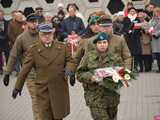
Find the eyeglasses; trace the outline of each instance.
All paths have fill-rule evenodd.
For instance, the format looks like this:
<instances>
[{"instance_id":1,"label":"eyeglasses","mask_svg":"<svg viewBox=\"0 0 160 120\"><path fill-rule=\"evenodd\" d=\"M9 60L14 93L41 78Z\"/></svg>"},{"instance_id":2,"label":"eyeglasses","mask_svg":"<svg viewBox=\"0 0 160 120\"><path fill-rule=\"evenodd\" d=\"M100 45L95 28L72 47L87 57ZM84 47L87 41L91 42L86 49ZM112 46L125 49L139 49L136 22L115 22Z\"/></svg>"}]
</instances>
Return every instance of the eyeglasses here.
<instances>
[{"instance_id":1,"label":"eyeglasses","mask_svg":"<svg viewBox=\"0 0 160 120\"><path fill-rule=\"evenodd\" d=\"M37 12L43 12L43 10L37 10Z\"/></svg>"}]
</instances>

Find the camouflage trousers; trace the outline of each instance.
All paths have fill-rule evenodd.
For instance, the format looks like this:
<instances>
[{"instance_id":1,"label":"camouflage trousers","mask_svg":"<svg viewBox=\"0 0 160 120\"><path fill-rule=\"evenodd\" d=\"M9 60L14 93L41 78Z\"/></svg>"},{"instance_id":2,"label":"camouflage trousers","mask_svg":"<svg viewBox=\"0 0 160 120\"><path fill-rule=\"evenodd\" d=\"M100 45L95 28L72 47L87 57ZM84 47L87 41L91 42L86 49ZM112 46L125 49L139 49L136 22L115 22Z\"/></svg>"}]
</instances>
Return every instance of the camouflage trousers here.
<instances>
[{"instance_id":1,"label":"camouflage trousers","mask_svg":"<svg viewBox=\"0 0 160 120\"><path fill-rule=\"evenodd\" d=\"M116 119L117 117L118 106L114 106L116 107L105 108L91 107L90 106L91 115L94 120L118 120Z\"/></svg>"},{"instance_id":2,"label":"camouflage trousers","mask_svg":"<svg viewBox=\"0 0 160 120\"><path fill-rule=\"evenodd\" d=\"M91 90L85 90L84 95L86 103L86 105L90 108L91 114L94 120L116 120L117 113L118 109L118 107L120 100L120 96L117 92L113 91L112 91L98 87L97 89L93 90L89 89Z\"/></svg>"},{"instance_id":3,"label":"camouflage trousers","mask_svg":"<svg viewBox=\"0 0 160 120\"><path fill-rule=\"evenodd\" d=\"M26 83L30 96L31 96L32 104L33 118L35 120L43 120L40 118L38 105L37 100L36 89L35 80L34 79L30 80L32 79L27 79L26 81L27 85Z\"/></svg>"}]
</instances>

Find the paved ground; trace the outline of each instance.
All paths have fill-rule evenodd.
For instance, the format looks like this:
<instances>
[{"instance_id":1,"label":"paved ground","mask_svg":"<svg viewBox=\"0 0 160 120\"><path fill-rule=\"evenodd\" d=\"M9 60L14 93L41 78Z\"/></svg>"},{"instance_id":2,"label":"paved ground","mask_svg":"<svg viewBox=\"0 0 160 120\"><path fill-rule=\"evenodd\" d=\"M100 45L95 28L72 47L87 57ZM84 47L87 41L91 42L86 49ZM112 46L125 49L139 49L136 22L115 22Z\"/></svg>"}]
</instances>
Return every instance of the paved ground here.
<instances>
[{"instance_id":1,"label":"paved ground","mask_svg":"<svg viewBox=\"0 0 160 120\"><path fill-rule=\"evenodd\" d=\"M122 88L121 91L121 101L119 106L118 119L119 120L153 120L153 116L159 113L160 113L160 74L156 73L141 73L137 81L132 82L132 86L129 88ZM7 88L3 86L2 81L2 76L0 76L0 120L32 120L31 103L30 98L28 94L28 92L25 87L20 98L19 96L15 101L11 97L11 92L13 88L15 82L15 78L13 75L11 78L11 84ZM64 120L91 120L90 114L88 109L85 105L85 103L83 97L83 90L80 83L77 83L75 87L70 88L71 100L71 114Z\"/></svg>"}]
</instances>

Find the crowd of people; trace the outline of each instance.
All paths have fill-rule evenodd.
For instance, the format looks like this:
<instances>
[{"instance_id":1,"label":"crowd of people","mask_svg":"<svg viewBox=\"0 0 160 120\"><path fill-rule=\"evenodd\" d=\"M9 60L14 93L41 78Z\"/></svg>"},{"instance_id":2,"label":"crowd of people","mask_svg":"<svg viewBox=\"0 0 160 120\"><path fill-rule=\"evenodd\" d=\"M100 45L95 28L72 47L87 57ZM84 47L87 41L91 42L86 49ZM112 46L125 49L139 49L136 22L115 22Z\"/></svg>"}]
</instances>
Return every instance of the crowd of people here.
<instances>
[{"instance_id":1,"label":"crowd of people","mask_svg":"<svg viewBox=\"0 0 160 120\"><path fill-rule=\"evenodd\" d=\"M160 67L159 60L160 62L159 53L160 51L158 50L159 42L159 25L158 25L160 21L159 20L159 12L160 12L159 8L156 8L155 5L151 4L145 5L147 6L143 9L138 9L140 10L135 9L132 3L128 3L126 10L124 12L120 12L115 15L113 19L113 26L115 34L122 35L125 37L127 43L134 61L134 68L136 71L143 72L148 72L152 71L152 64L154 59L158 60L157 61L158 68L157 72L159 72L160 71ZM153 31L151 26L154 26L154 30ZM139 69L137 68L138 66L139 68Z\"/></svg>"},{"instance_id":2,"label":"crowd of people","mask_svg":"<svg viewBox=\"0 0 160 120\"><path fill-rule=\"evenodd\" d=\"M103 11L96 11L91 13L87 19L80 13L79 8L75 3L68 4L65 11L63 3L58 4L58 10L57 14L53 16L53 14L48 12L44 13L43 8L38 6L34 11L30 6L23 11L11 11L12 19L8 21L4 19L4 14L3 10L0 10L0 74L4 74L3 82L5 86L9 86L10 75L13 71L17 71L17 80L11 96L15 99L19 93L20 96L25 80L32 100L32 107L34 120L61 120L70 113L70 108L68 84L67 79L72 87L75 83L75 79L82 83L84 90L84 96L88 107L90 108L91 114L94 120L115 120L116 118L120 96L119 92L107 89L101 86L95 82L96 77L94 75L92 71L93 69L113 66L112 62L117 62L118 66L123 66L137 72L148 72L152 71L152 64L154 59L157 60L158 70L156 71L160 73L160 9L153 4L149 4L143 9L138 10L134 7L133 3L129 2L124 10L117 13L112 17ZM110 61L110 57L117 58ZM5 62L6 64L5 70L3 68Z\"/></svg>"}]
</instances>

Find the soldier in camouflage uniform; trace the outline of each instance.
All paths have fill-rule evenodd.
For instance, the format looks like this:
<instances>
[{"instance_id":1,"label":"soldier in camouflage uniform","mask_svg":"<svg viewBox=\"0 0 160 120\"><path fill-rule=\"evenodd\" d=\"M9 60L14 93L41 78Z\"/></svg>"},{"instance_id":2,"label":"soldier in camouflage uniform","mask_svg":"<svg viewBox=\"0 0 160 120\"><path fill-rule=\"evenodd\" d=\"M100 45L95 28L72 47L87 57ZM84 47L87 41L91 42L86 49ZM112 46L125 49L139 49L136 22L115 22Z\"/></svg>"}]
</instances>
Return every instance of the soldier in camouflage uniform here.
<instances>
[{"instance_id":1,"label":"soldier in camouflage uniform","mask_svg":"<svg viewBox=\"0 0 160 120\"><path fill-rule=\"evenodd\" d=\"M93 40L96 49L92 50L87 53L86 57L83 57L83 58L77 70L77 77L79 81L83 84L84 91L84 95L86 102L87 106L90 108L91 114L94 120L112 120L116 119L117 112L120 99L120 94L115 91L108 89L105 88L97 84L99 83L95 82L96 76L94 76L94 74L93 70L100 68L108 67L116 63L117 65L122 66L122 60L121 58L116 56L116 54L111 54L113 53L108 52L108 42L109 36L105 33L104 32L99 34L98 35L94 41Z\"/></svg>"}]
</instances>

